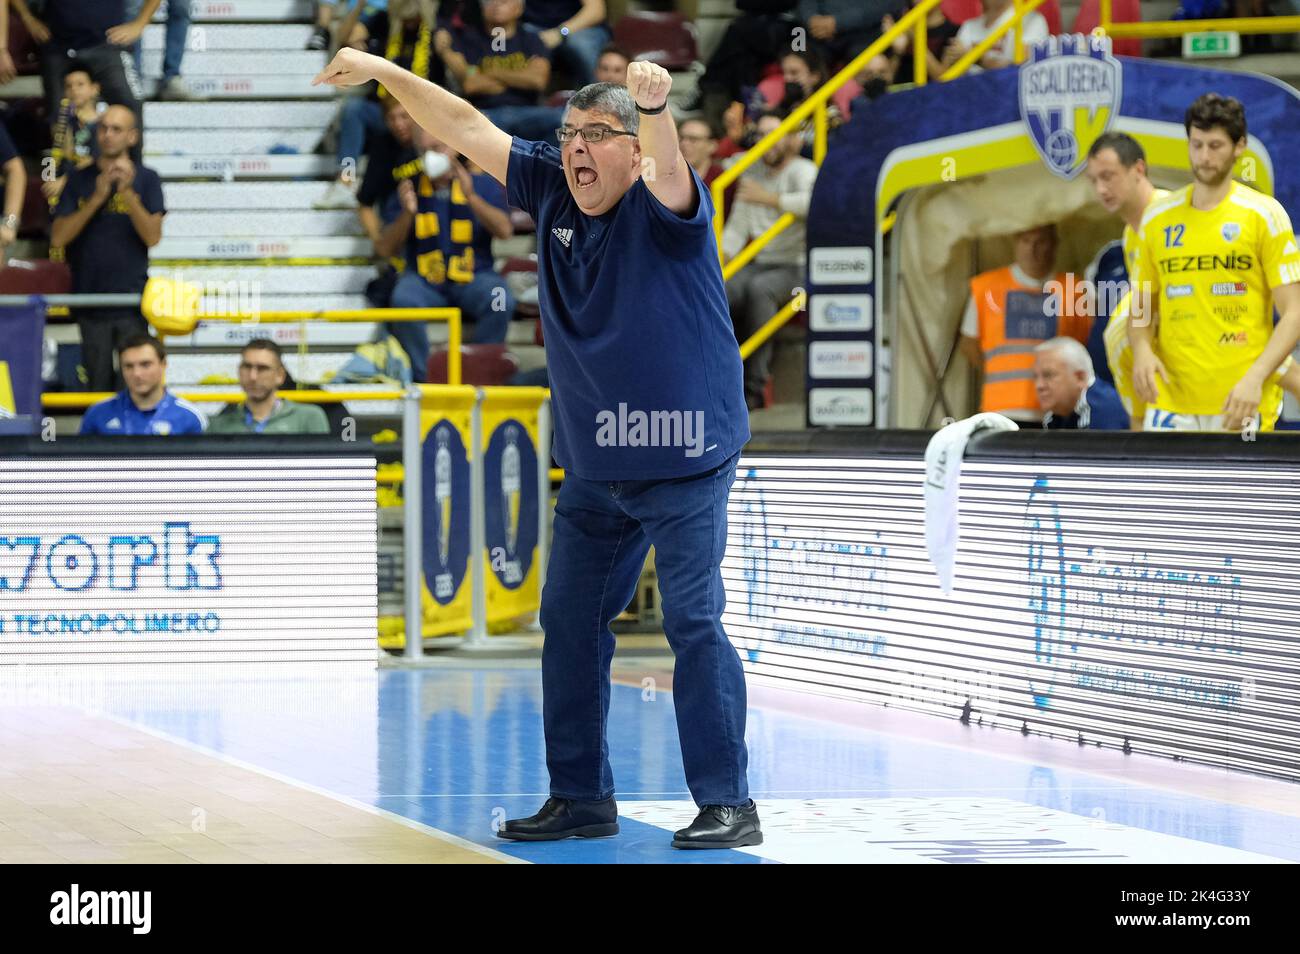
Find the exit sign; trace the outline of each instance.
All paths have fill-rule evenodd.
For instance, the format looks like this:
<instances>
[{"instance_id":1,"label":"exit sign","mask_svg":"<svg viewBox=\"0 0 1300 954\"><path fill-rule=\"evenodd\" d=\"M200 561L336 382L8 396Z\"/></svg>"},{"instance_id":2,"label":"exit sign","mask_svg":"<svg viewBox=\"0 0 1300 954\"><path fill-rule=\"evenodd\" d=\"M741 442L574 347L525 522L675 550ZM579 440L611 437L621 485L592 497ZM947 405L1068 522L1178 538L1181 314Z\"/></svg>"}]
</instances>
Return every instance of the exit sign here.
<instances>
[{"instance_id":1,"label":"exit sign","mask_svg":"<svg viewBox=\"0 0 1300 954\"><path fill-rule=\"evenodd\" d=\"M1237 32L1221 31L1187 33L1183 37L1182 54L1184 58L1240 57L1240 36Z\"/></svg>"}]
</instances>

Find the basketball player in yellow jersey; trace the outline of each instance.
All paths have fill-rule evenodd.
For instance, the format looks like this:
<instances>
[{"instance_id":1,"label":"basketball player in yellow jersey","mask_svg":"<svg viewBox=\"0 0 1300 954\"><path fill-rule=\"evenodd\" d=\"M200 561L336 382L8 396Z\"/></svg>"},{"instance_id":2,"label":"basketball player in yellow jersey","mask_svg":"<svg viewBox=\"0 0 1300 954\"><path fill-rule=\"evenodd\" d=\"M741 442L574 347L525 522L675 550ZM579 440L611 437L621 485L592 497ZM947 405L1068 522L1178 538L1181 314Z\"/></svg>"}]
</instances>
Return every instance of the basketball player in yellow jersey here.
<instances>
[{"instance_id":1,"label":"basketball player in yellow jersey","mask_svg":"<svg viewBox=\"0 0 1300 954\"><path fill-rule=\"evenodd\" d=\"M1194 184L1149 205L1138 230L1137 254L1130 272L1133 317L1129 322L1135 391L1147 404L1144 429L1238 430L1275 412L1262 406L1266 382L1283 366L1300 339L1300 255L1287 213L1275 200L1232 180L1231 171L1246 147L1246 119L1240 102L1211 92L1189 106L1185 119ZM1274 302L1281 317L1275 328L1272 321Z\"/></svg>"},{"instance_id":2,"label":"basketball player in yellow jersey","mask_svg":"<svg viewBox=\"0 0 1300 954\"><path fill-rule=\"evenodd\" d=\"M1112 131L1099 136L1089 151L1086 174L1102 206L1125 221L1121 243L1125 268L1133 270L1137 252L1137 229L1146 210L1154 202L1168 197L1170 192L1155 187L1148 178L1144 150L1137 140L1126 133ZM1110 311L1104 333L1106 355L1116 389L1130 416L1133 430L1142 430L1147 405L1135 393L1132 376L1133 354L1129 342L1127 325L1132 301L1126 291ZM1272 430L1281 411L1283 387L1300 398L1300 366L1288 358L1281 370L1266 382L1261 408L1261 430ZM1114 292L1110 289L1098 289L1098 296L1114 302Z\"/></svg>"}]
</instances>

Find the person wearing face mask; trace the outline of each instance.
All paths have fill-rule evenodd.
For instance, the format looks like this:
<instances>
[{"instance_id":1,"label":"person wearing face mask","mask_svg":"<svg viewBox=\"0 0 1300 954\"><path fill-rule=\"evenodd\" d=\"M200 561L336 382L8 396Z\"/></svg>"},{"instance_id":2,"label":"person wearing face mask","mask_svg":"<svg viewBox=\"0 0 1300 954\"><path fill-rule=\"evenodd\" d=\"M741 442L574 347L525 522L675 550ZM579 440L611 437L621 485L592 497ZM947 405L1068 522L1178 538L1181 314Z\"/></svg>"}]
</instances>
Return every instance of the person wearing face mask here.
<instances>
[{"instance_id":1,"label":"person wearing face mask","mask_svg":"<svg viewBox=\"0 0 1300 954\"><path fill-rule=\"evenodd\" d=\"M491 176L464 165L449 148L420 127L412 126L412 140L418 159L399 168L400 172L419 170L398 180L396 191L397 212L376 240L376 252L381 258L401 254L404 266L392 289L389 304L395 308L459 307L465 321L474 323L468 340L473 343L502 343L516 304L503 278L493 270L492 239L514 235L502 188ZM424 322L391 322L386 330L398 339L410 359L415 382L425 382L429 350L428 332Z\"/></svg>"},{"instance_id":2,"label":"person wearing face mask","mask_svg":"<svg viewBox=\"0 0 1300 954\"><path fill-rule=\"evenodd\" d=\"M754 334L794 296L796 287L802 285L805 255L805 220L817 171L815 163L798 155L803 142L796 132L785 137L742 175L738 184L734 206L723 233L723 252L727 259L733 258L751 241L771 227L781 215L792 212L799 220L780 233L759 252L756 258L729 280L726 287L730 312L740 342ZM745 362L745 388L747 405L752 409L764 407L773 344L770 339ZM758 119L757 134L761 138L776 130L782 120L780 113L768 112Z\"/></svg>"},{"instance_id":3,"label":"person wearing face mask","mask_svg":"<svg viewBox=\"0 0 1300 954\"><path fill-rule=\"evenodd\" d=\"M629 64L627 86L600 82L580 89L569 101L554 139L536 142L510 136L469 103L374 56L344 48L314 82L353 86L378 77L424 126L506 186L509 204L528 213L537 224L538 288L554 414L554 458L566 471L554 517L553 538L541 601L543 718L550 797L534 815L505 820L498 837L531 842L618 834L618 809L606 735L614 638L609 624L629 604L653 544L667 639L676 656L673 692L685 778L699 813L672 841L673 847L723 849L762 844L761 824L747 783L747 696L742 660L722 625L728 500L739 454L749 436L739 353L729 318L708 190L681 154L668 98L673 80L666 70L642 60Z\"/></svg>"}]
</instances>

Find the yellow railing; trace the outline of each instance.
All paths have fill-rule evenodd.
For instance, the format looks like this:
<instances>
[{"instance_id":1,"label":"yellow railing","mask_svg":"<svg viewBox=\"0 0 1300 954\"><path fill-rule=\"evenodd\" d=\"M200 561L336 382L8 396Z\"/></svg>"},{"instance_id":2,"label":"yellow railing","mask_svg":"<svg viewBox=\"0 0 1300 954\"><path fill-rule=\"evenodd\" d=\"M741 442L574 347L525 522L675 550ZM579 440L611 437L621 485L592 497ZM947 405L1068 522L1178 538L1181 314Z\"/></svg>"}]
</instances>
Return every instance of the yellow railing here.
<instances>
[{"instance_id":1,"label":"yellow railing","mask_svg":"<svg viewBox=\"0 0 1300 954\"><path fill-rule=\"evenodd\" d=\"M1015 0L1016 12L1006 23L999 27L955 62L941 77L941 81L949 81L963 75L1009 32L1015 30L1014 60L1015 64L1023 62L1025 55L1023 39L1023 20L1026 15L1036 10L1046 0Z\"/></svg>"},{"instance_id":2,"label":"yellow railing","mask_svg":"<svg viewBox=\"0 0 1300 954\"><path fill-rule=\"evenodd\" d=\"M276 391L277 398L296 402L318 404L351 401L367 401L400 400L405 396L402 390L352 391L293 390ZM83 409L93 404L116 397L113 392L54 392L42 394L43 406L50 409ZM172 392L175 396L191 402L229 403L244 402L246 395L241 391L203 392L181 390Z\"/></svg>"},{"instance_id":3,"label":"yellow railing","mask_svg":"<svg viewBox=\"0 0 1300 954\"><path fill-rule=\"evenodd\" d=\"M1098 30L1113 38L1170 38L1198 32L1279 33L1300 32L1300 16L1287 16L1178 21L1113 22L1113 0L1100 0Z\"/></svg>"}]
</instances>

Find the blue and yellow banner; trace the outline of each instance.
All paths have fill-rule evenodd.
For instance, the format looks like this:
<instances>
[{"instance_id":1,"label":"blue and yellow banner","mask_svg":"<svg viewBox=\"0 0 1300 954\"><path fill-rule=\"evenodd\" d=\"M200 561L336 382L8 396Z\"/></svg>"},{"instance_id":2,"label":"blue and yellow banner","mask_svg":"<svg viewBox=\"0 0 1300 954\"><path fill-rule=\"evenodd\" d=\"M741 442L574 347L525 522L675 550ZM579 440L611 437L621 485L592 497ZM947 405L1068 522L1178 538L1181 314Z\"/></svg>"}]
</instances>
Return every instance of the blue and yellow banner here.
<instances>
[{"instance_id":1,"label":"blue and yellow banner","mask_svg":"<svg viewBox=\"0 0 1300 954\"><path fill-rule=\"evenodd\" d=\"M486 567L486 620L490 624L535 614L539 607L539 531L538 422L540 408L546 397L546 389L526 387L483 387L484 400L481 408L484 462L485 550L480 556Z\"/></svg>"},{"instance_id":2,"label":"blue and yellow banner","mask_svg":"<svg viewBox=\"0 0 1300 954\"><path fill-rule=\"evenodd\" d=\"M471 488L469 451L472 446L472 418L477 398L475 389L467 386L425 386L421 412L422 476L422 555L422 637L427 638L463 633L472 627L472 590L470 574L470 544ZM404 620L399 615L379 619L379 645L387 650L404 648ZM405 532L418 532L409 526Z\"/></svg>"},{"instance_id":3,"label":"blue and yellow banner","mask_svg":"<svg viewBox=\"0 0 1300 954\"><path fill-rule=\"evenodd\" d=\"M35 433L40 416L42 383L41 366L45 316L45 307L39 303L16 307L0 308L0 433Z\"/></svg>"}]
</instances>

